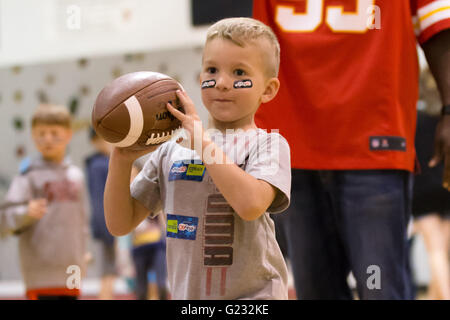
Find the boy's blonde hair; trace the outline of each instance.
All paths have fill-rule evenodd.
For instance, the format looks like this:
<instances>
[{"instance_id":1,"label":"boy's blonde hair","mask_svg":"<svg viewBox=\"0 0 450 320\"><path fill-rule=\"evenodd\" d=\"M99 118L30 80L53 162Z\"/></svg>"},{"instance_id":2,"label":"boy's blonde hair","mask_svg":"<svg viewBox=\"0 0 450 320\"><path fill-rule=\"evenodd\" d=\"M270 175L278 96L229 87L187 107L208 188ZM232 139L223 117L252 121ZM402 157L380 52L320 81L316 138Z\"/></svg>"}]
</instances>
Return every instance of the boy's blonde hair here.
<instances>
[{"instance_id":1,"label":"boy's blonde hair","mask_svg":"<svg viewBox=\"0 0 450 320\"><path fill-rule=\"evenodd\" d=\"M51 104L41 104L35 111L32 117L31 123L32 127L40 124L47 125L55 125L62 126L67 128L71 128L71 123L72 121L71 116L67 108L63 106L59 105Z\"/></svg>"},{"instance_id":2,"label":"boy's blonde hair","mask_svg":"<svg viewBox=\"0 0 450 320\"><path fill-rule=\"evenodd\" d=\"M208 29L207 34L206 43L216 37L227 39L240 46L243 47L247 41L255 41L261 39L266 39L272 48L272 52L263 52L267 57L267 65L266 72L269 77L277 77L278 75L280 60L280 46L277 37L271 28L260 21L250 18L229 18L218 21Z\"/></svg>"}]
</instances>

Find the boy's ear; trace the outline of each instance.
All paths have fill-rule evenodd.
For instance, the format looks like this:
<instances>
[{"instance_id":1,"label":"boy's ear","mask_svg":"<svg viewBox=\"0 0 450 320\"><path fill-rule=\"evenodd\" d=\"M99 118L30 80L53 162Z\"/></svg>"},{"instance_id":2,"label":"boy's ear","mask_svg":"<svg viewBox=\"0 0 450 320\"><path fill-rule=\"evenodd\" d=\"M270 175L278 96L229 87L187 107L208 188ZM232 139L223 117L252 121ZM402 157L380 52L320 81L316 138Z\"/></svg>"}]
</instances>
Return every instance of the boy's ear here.
<instances>
[{"instance_id":1,"label":"boy's ear","mask_svg":"<svg viewBox=\"0 0 450 320\"><path fill-rule=\"evenodd\" d=\"M274 77L270 79L269 79L266 85L266 88L261 98L261 102L264 103L271 101L276 95L278 91L280 86L280 82L278 78Z\"/></svg>"}]
</instances>

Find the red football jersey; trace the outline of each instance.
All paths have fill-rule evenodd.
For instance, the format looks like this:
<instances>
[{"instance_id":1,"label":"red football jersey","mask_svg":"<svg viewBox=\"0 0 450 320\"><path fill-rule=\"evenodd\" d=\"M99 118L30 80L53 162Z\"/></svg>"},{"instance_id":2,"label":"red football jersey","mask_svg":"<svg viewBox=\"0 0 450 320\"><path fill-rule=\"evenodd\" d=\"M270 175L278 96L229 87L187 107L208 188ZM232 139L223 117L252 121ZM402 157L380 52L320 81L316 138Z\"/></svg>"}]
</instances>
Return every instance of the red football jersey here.
<instances>
[{"instance_id":1,"label":"red football jersey","mask_svg":"<svg viewBox=\"0 0 450 320\"><path fill-rule=\"evenodd\" d=\"M450 27L450 0L254 0L254 17L271 26L277 35L281 46L280 91L274 100L261 106L255 118L258 127L269 129L278 129L291 145L292 168L311 169L402 169L413 171L415 163L414 141L416 118L416 103L418 96L418 65L416 45L416 36L421 44L438 32Z\"/></svg>"}]
</instances>

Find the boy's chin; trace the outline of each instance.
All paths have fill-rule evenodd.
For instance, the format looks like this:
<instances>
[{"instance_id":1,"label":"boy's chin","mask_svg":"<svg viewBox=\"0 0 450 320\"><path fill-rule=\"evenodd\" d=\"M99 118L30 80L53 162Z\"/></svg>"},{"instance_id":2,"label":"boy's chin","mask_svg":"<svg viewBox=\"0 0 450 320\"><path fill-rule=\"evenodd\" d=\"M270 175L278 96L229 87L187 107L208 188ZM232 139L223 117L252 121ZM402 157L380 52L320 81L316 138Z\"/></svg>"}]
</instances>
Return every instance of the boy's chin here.
<instances>
[{"instance_id":1,"label":"boy's chin","mask_svg":"<svg viewBox=\"0 0 450 320\"><path fill-rule=\"evenodd\" d=\"M215 127L226 128L233 127L233 125L234 121L229 119L219 118L214 118L214 122Z\"/></svg>"},{"instance_id":2,"label":"boy's chin","mask_svg":"<svg viewBox=\"0 0 450 320\"><path fill-rule=\"evenodd\" d=\"M223 114L217 113L215 114L211 114L212 118L217 122L224 123L224 124L228 123L232 123L240 119L236 115L228 114Z\"/></svg>"},{"instance_id":3,"label":"boy's chin","mask_svg":"<svg viewBox=\"0 0 450 320\"><path fill-rule=\"evenodd\" d=\"M219 116L214 117L213 115L212 119L213 118L215 125L226 128L237 128L246 127L252 124L252 118L243 117L231 116L223 116L219 117Z\"/></svg>"},{"instance_id":4,"label":"boy's chin","mask_svg":"<svg viewBox=\"0 0 450 320\"><path fill-rule=\"evenodd\" d=\"M62 154L58 152L41 152L42 157L46 160L52 161L56 161L60 160L64 158L64 154Z\"/></svg>"}]
</instances>

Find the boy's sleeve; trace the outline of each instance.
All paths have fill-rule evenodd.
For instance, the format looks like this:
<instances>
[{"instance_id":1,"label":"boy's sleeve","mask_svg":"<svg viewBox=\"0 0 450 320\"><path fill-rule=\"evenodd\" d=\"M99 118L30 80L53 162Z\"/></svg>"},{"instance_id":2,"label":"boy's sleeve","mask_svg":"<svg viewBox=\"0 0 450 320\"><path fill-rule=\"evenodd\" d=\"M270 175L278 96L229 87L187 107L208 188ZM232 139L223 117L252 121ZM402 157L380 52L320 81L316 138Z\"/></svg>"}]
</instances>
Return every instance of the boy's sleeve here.
<instances>
[{"instance_id":1,"label":"boy's sleeve","mask_svg":"<svg viewBox=\"0 0 450 320\"><path fill-rule=\"evenodd\" d=\"M132 197L140 202L143 206L149 210L152 217L156 216L161 206L161 201L159 183L159 178L161 161L164 144L150 154L145 163L142 169L132 182L130 188L130 192Z\"/></svg>"},{"instance_id":2,"label":"boy's sleeve","mask_svg":"<svg viewBox=\"0 0 450 320\"><path fill-rule=\"evenodd\" d=\"M34 223L36 220L28 216L28 203L32 198L30 183L26 175L19 175L14 178L6 195L5 200L0 213L0 233L3 235L18 232L23 229Z\"/></svg>"},{"instance_id":3,"label":"boy's sleeve","mask_svg":"<svg viewBox=\"0 0 450 320\"><path fill-rule=\"evenodd\" d=\"M254 148L250 151L248 160L245 171L256 178L267 182L277 189L277 194L274 200L267 210L271 213L278 213L283 211L288 208L290 201L291 179L290 150L288 143L282 136L276 133L269 133L271 134L257 136L258 142Z\"/></svg>"}]
</instances>

